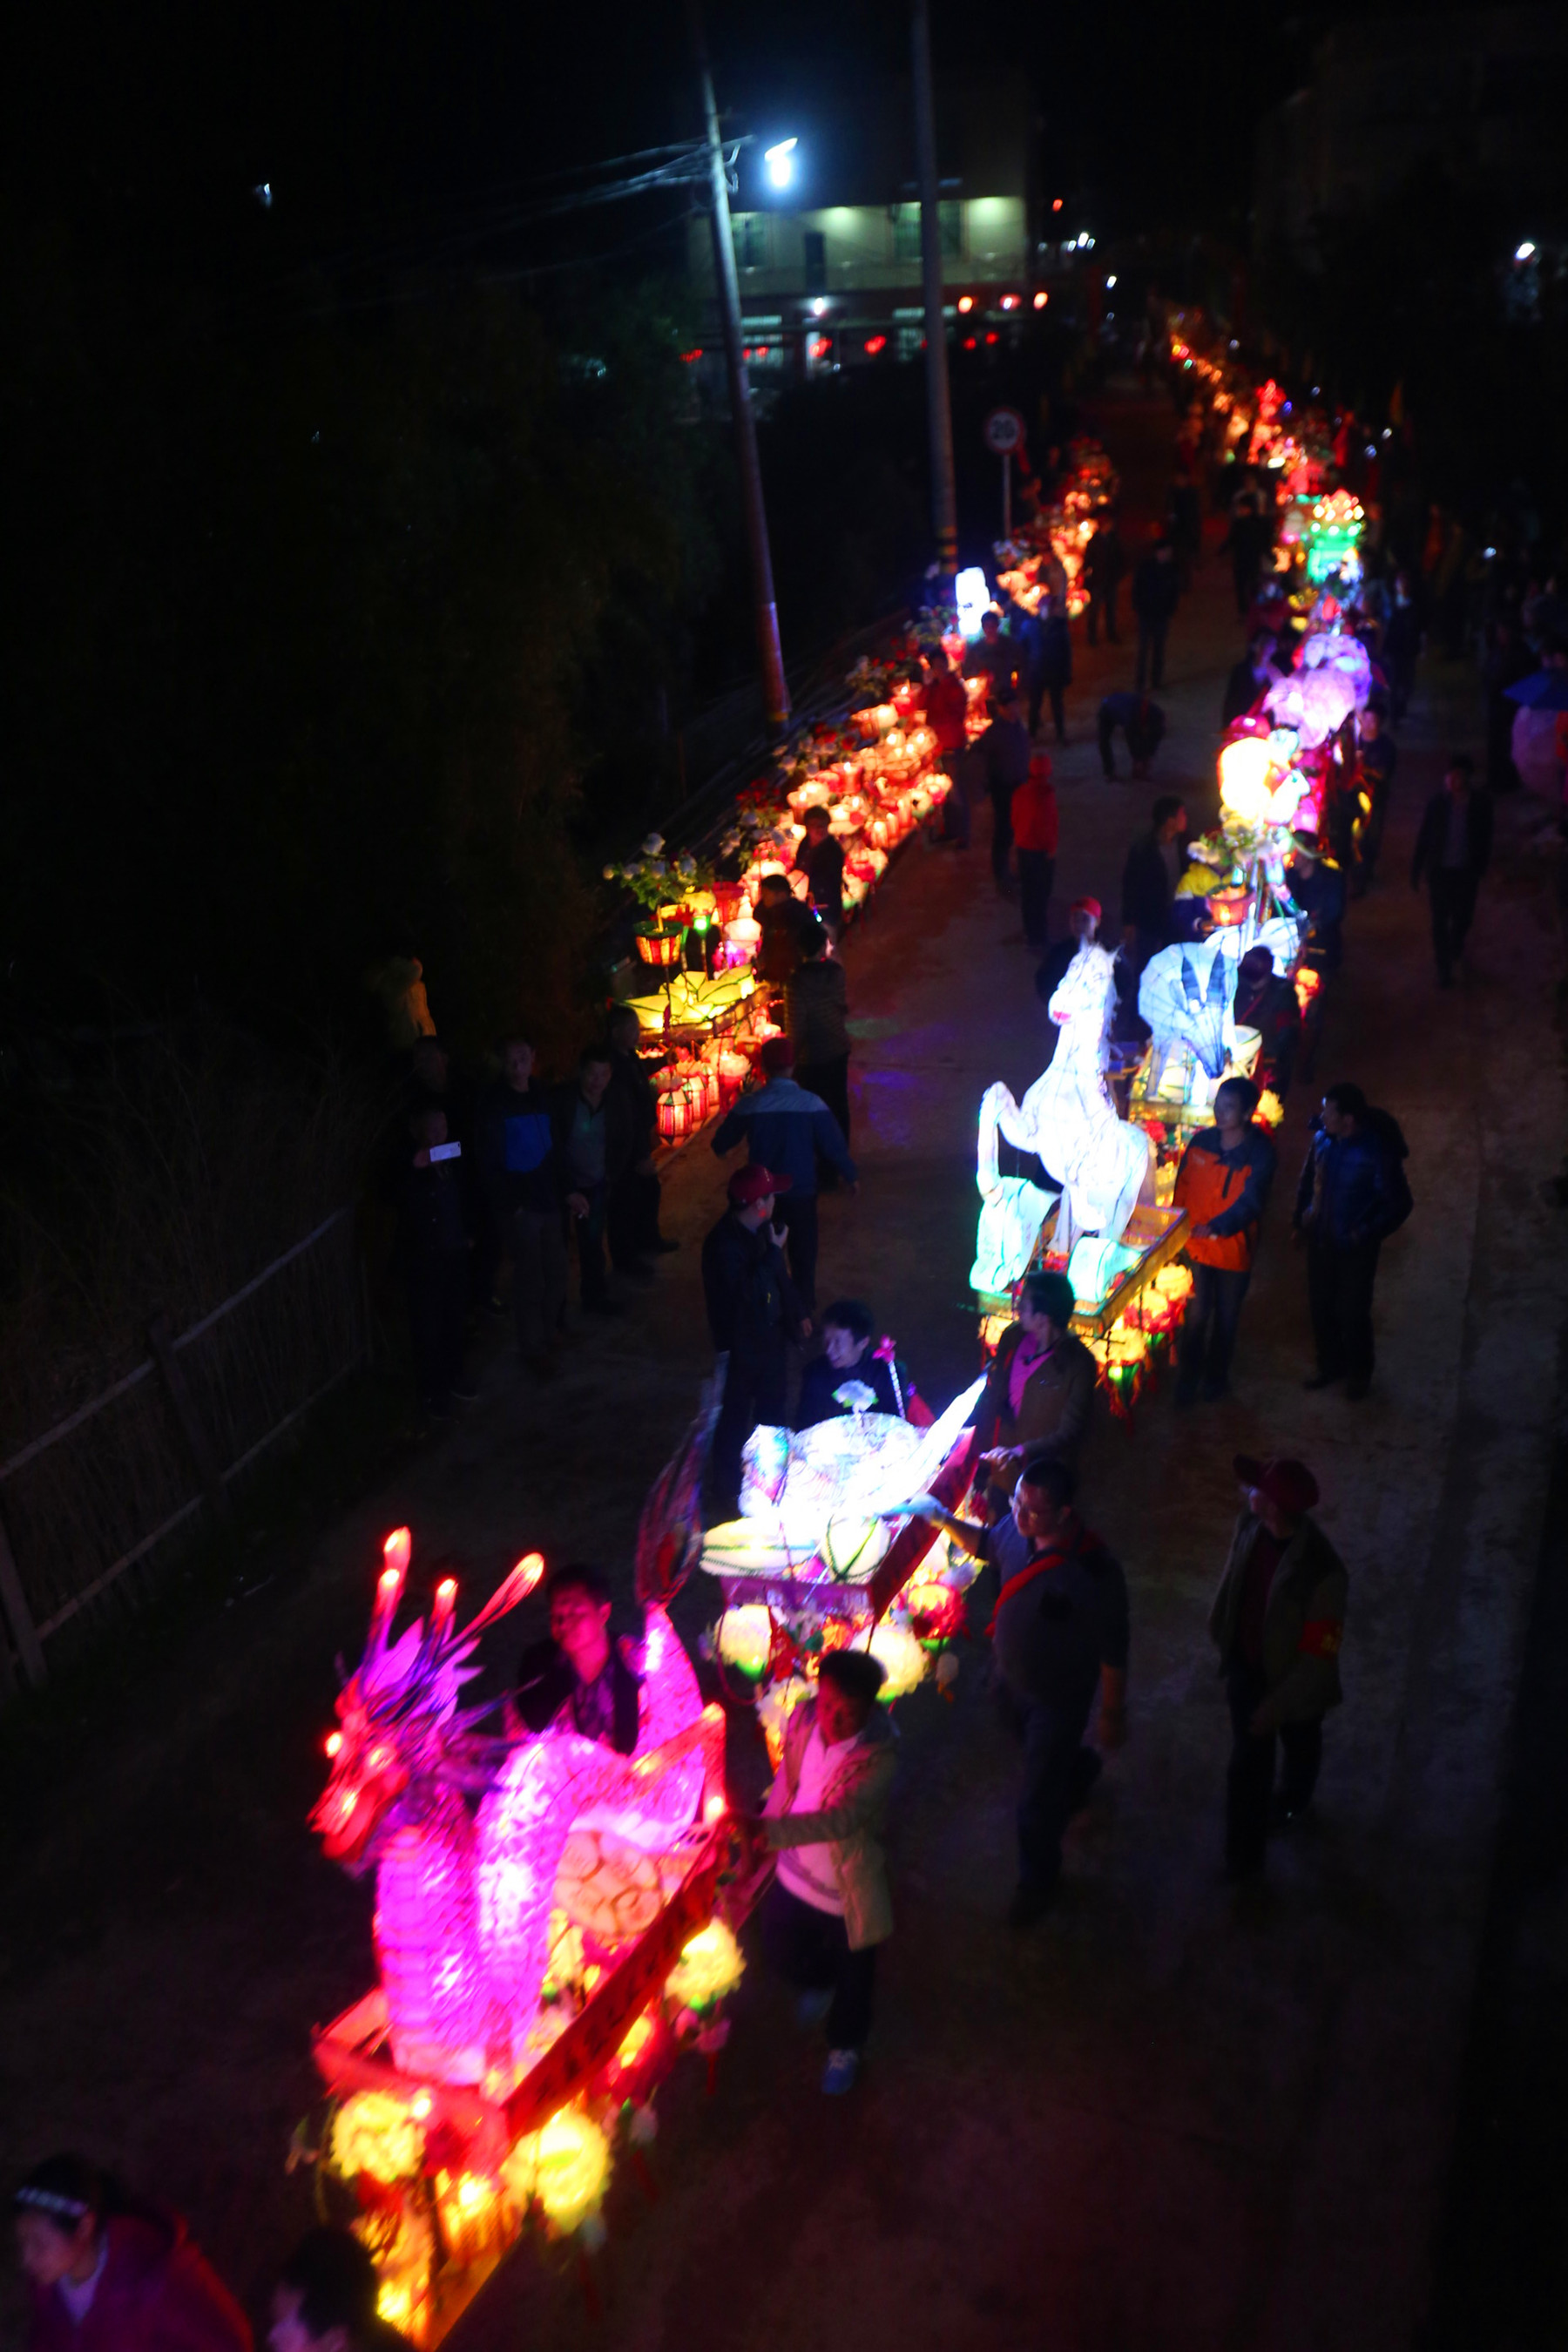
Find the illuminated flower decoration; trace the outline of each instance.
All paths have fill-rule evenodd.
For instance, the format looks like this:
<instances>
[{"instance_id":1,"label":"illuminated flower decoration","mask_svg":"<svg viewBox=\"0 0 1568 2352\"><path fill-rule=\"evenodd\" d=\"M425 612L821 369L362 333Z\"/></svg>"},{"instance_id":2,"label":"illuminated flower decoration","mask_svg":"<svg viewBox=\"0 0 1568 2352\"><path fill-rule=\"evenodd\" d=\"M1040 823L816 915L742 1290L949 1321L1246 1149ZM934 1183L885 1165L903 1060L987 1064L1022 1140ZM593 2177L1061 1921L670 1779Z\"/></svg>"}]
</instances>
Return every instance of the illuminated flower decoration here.
<instances>
[{"instance_id":1,"label":"illuminated flower decoration","mask_svg":"<svg viewBox=\"0 0 1568 2352\"><path fill-rule=\"evenodd\" d=\"M1266 698L1266 709L1279 722L1296 728L1302 746L1310 749L1328 740L1355 709L1355 688L1342 672L1331 667L1297 672L1271 686Z\"/></svg>"},{"instance_id":2,"label":"illuminated flower decoration","mask_svg":"<svg viewBox=\"0 0 1568 2352\"><path fill-rule=\"evenodd\" d=\"M773 1622L768 1607L759 1604L742 1604L727 1609L719 1623L718 1652L723 1662L752 1680L760 1679L767 1668L772 1648Z\"/></svg>"},{"instance_id":3,"label":"illuminated flower decoration","mask_svg":"<svg viewBox=\"0 0 1568 2352\"><path fill-rule=\"evenodd\" d=\"M416 2177L424 2158L424 2135L409 2106L401 2099L384 2092L366 2090L353 2094L339 2110L331 2131L331 2164L348 2180L363 2174L384 2185Z\"/></svg>"},{"instance_id":4,"label":"illuminated flower decoration","mask_svg":"<svg viewBox=\"0 0 1568 2352\"><path fill-rule=\"evenodd\" d=\"M564 2234L576 2231L601 2206L610 2170L610 2148L605 2133L578 2107L566 2105L537 2130L518 2141L501 2166L502 2183L520 2211L537 2203L552 2230Z\"/></svg>"},{"instance_id":5,"label":"illuminated flower decoration","mask_svg":"<svg viewBox=\"0 0 1568 2352\"><path fill-rule=\"evenodd\" d=\"M675 2007L702 2011L729 1993L739 1981L745 1964L731 1930L716 1917L685 1944L679 1960L665 1980L665 1995Z\"/></svg>"}]
</instances>

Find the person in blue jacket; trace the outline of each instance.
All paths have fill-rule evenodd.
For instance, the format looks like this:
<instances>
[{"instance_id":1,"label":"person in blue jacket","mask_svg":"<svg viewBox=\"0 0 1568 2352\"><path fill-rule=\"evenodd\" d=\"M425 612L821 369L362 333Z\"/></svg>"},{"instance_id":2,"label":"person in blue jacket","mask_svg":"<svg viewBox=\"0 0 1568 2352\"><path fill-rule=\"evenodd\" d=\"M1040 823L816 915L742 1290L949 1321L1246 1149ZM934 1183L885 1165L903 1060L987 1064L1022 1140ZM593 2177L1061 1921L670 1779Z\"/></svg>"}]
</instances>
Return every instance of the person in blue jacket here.
<instances>
[{"instance_id":1,"label":"person in blue jacket","mask_svg":"<svg viewBox=\"0 0 1568 2352\"><path fill-rule=\"evenodd\" d=\"M1346 1398L1360 1402L1369 1391L1374 1361L1372 1304L1381 1244L1409 1213L1410 1194L1402 1165L1407 1150L1397 1124L1388 1113L1373 1110L1360 1087L1345 1082L1327 1089L1299 1183L1293 1225L1307 1247L1309 1299L1318 1360L1316 1371L1303 1384L1319 1391L1344 1379Z\"/></svg>"},{"instance_id":2,"label":"person in blue jacket","mask_svg":"<svg viewBox=\"0 0 1568 2352\"><path fill-rule=\"evenodd\" d=\"M817 1152L837 1170L851 1192L857 1188L858 1172L838 1124L823 1100L798 1086L793 1077L794 1048L787 1036L766 1039L758 1056L765 1082L759 1090L741 1095L713 1136L712 1150L722 1158L743 1139L748 1142L750 1161L788 1176L791 1185L776 1204L779 1222L787 1229L789 1271L801 1301L808 1310L815 1306L815 1280L818 1244L817 1202Z\"/></svg>"}]
</instances>

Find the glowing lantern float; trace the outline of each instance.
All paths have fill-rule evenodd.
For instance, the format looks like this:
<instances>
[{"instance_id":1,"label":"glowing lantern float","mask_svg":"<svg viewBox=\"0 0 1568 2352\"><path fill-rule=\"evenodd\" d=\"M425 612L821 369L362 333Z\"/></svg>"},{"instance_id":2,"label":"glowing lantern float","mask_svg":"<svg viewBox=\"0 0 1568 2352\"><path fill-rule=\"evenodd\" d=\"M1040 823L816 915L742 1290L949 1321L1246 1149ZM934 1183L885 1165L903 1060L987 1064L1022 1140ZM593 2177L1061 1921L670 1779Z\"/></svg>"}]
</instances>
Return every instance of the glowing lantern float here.
<instances>
[{"instance_id":1,"label":"glowing lantern float","mask_svg":"<svg viewBox=\"0 0 1568 2352\"><path fill-rule=\"evenodd\" d=\"M579 2108L568 2105L551 2117L539 2131L526 2136L516 2144L502 2165L502 2179L510 2196L521 2210L537 2201L553 2230L566 2234L575 2231L602 2203L610 2166L609 2146L604 2132Z\"/></svg>"},{"instance_id":2,"label":"glowing lantern float","mask_svg":"<svg viewBox=\"0 0 1568 2352\"><path fill-rule=\"evenodd\" d=\"M700 2011L723 1997L738 1983L745 1964L731 1930L721 1920L714 1919L684 1945L680 1958L666 1980L666 1995L677 2005Z\"/></svg>"},{"instance_id":3,"label":"glowing lantern float","mask_svg":"<svg viewBox=\"0 0 1568 2352\"><path fill-rule=\"evenodd\" d=\"M1220 801L1226 811L1245 824L1256 826L1267 822L1272 793L1273 757L1266 740L1248 735L1225 745L1219 755Z\"/></svg>"}]
</instances>

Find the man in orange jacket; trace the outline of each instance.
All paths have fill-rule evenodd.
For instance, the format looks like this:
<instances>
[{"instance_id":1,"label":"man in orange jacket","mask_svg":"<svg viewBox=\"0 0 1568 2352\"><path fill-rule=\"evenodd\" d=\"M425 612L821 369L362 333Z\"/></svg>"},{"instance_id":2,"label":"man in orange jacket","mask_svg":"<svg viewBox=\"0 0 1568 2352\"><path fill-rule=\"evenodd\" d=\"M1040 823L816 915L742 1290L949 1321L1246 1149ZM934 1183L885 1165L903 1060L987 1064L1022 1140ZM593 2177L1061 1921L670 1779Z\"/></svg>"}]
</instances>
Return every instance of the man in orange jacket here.
<instances>
[{"instance_id":1,"label":"man in orange jacket","mask_svg":"<svg viewBox=\"0 0 1568 2352\"><path fill-rule=\"evenodd\" d=\"M1185 1250L1194 1276L1194 1287L1180 1338L1176 1403L1187 1407L1201 1394L1206 1402L1224 1397L1241 1310L1255 1258L1262 1214L1275 1174L1278 1156L1265 1133L1251 1122L1260 1096L1249 1080L1233 1077L1218 1087L1215 1101L1215 1126L1200 1131L1188 1145L1179 1167L1173 1198L1192 1220Z\"/></svg>"},{"instance_id":2,"label":"man in orange jacket","mask_svg":"<svg viewBox=\"0 0 1568 2352\"><path fill-rule=\"evenodd\" d=\"M1021 909L1026 942L1040 953L1047 944L1048 912L1058 840L1058 808L1052 781L1052 763L1048 753L1037 751L1031 755L1026 778L1012 793L1011 823L1020 887Z\"/></svg>"}]
</instances>

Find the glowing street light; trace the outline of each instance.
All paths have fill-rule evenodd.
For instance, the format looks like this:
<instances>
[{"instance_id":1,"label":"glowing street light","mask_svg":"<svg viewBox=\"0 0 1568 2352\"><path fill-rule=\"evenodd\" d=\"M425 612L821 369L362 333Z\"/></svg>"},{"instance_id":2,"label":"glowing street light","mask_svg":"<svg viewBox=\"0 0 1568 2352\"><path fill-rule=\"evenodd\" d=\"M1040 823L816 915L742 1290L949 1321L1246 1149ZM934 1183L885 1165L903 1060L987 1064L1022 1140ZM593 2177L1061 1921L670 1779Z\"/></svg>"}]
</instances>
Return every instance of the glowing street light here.
<instances>
[{"instance_id":1,"label":"glowing street light","mask_svg":"<svg viewBox=\"0 0 1568 2352\"><path fill-rule=\"evenodd\" d=\"M794 173L793 156L798 142L797 138L792 137L764 151L764 158L772 185L782 190L790 184Z\"/></svg>"}]
</instances>

